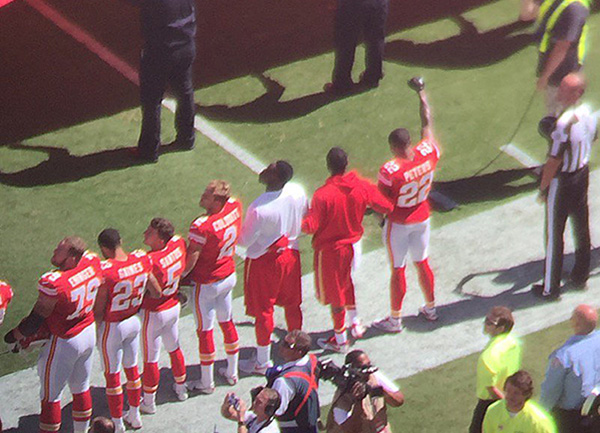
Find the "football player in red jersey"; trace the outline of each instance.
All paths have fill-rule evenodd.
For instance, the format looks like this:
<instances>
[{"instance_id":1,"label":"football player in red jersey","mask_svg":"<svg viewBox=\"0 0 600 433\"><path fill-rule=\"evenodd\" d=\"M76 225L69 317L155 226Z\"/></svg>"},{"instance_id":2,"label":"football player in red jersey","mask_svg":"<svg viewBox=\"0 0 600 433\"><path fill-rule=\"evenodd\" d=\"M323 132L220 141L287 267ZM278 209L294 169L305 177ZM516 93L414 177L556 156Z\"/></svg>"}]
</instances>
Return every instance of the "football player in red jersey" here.
<instances>
[{"instance_id":1,"label":"football player in red jersey","mask_svg":"<svg viewBox=\"0 0 600 433\"><path fill-rule=\"evenodd\" d=\"M375 185L359 176L353 171L347 172L348 157L345 151L337 146L328 151L326 159L328 169L331 175L322 186L315 191L309 211L302 223L302 231L313 235L315 282L317 297L322 304L331 306L334 334L330 339L324 338L316 341L322 348L339 352L346 352L348 345L345 320L347 311L351 324L351 332L354 338L361 338L365 330L357 316L354 285L352 278L352 269L359 260L360 254L360 241L364 231L362 223L367 207L386 215L393 210L392 204L380 193Z\"/></svg>"},{"instance_id":2,"label":"football player in red jersey","mask_svg":"<svg viewBox=\"0 0 600 433\"><path fill-rule=\"evenodd\" d=\"M60 429L61 417L60 396L67 382L73 395L72 415L75 433L87 432L92 411L92 404L89 386L93 349L95 342L95 331L93 309L97 291L102 281L100 258L86 251L85 241L77 237L66 237L57 245L50 262L59 269L44 274L40 279L38 287L38 298L31 313L15 328L5 336L5 341L11 344L35 334L44 323L48 326L52 337L39 353L38 368L41 384L41 401L40 432L55 432Z\"/></svg>"},{"instance_id":3,"label":"football player in red jersey","mask_svg":"<svg viewBox=\"0 0 600 433\"><path fill-rule=\"evenodd\" d=\"M392 268L392 274L390 286L391 294L391 315L374 323L373 326L387 332L398 332L402 331L401 316L401 309L406 290L405 268L407 256L409 252L417 269L419 280L426 302L418 311L427 319L433 321L439 318L435 307L434 288L434 276L428 261L428 249L430 233L430 207L428 199L436 166L440 156L439 146L433 134L432 119L422 80L414 78L408 84L417 91L420 99L421 141L414 146L411 142L409 132L402 127L391 132L388 139L390 148L395 157L380 168L378 187L395 205L395 209L386 220L383 232L383 239L388 251Z\"/></svg>"},{"instance_id":4,"label":"football player in red jersey","mask_svg":"<svg viewBox=\"0 0 600 433\"><path fill-rule=\"evenodd\" d=\"M155 398L160 379L158 364L161 340L170 357L172 371L175 383L174 389L180 401L186 400L188 396L186 385L186 369L184 356L180 348L178 330L179 316L181 308L178 297L179 283L186 262L186 247L185 242L181 237L174 234L174 226L169 220L157 217L151 220L149 225L144 234L144 243L150 247L149 255L152 259L153 267L151 281L154 277L158 284L158 293L146 293L142 305L143 324L142 329L142 340L144 364L143 383L143 401L141 407L143 413L152 414L156 412Z\"/></svg>"},{"instance_id":5,"label":"football player in red jersey","mask_svg":"<svg viewBox=\"0 0 600 433\"><path fill-rule=\"evenodd\" d=\"M13 292L10 285L4 281L0 280L0 325L3 323L6 312L8 305L11 301L13 296Z\"/></svg>"},{"instance_id":6,"label":"football player in red jersey","mask_svg":"<svg viewBox=\"0 0 600 433\"><path fill-rule=\"evenodd\" d=\"M123 249L119 232L111 228L107 228L98 235L98 244L105 259L102 263L103 283L99 289L94 308L94 314L98 326L97 337L106 383L106 392L110 414L115 426L115 432L120 433L125 431L124 420L134 428L138 429L142 427L139 407L141 398L141 381L138 369L138 356L141 325L138 314L152 267L151 259L145 252L138 250L128 254ZM121 384L121 364L123 365L127 379L127 390L129 411L123 420L123 394Z\"/></svg>"},{"instance_id":7,"label":"football player in red jersey","mask_svg":"<svg viewBox=\"0 0 600 433\"><path fill-rule=\"evenodd\" d=\"M232 319L232 291L236 283L235 263L233 258L241 226L242 208L241 202L230 196L230 185L222 180L212 180L204 190L199 204L207 213L192 221L188 236L188 256L185 274L190 273L194 283L193 298L201 364L201 380L195 383L193 387L204 393L212 393L214 389L214 370L215 350L213 334L214 324L216 318L223 333L225 349L227 356L227 367L218 371L231 386L238 382L238 357L239 347L237 331Z\"/></svg>"}]
</instances>

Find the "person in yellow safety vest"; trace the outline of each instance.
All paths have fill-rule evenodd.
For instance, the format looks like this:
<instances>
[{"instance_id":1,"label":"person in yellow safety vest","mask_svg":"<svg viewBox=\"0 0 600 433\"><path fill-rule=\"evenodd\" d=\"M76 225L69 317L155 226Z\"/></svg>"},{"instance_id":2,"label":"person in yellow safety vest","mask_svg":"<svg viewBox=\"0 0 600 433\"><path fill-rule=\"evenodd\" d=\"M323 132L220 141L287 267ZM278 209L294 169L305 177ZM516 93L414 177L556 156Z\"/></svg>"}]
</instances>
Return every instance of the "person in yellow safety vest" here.
<instances>
[{"instance_id":1,"label":"person in yellow safety vest","mask_svg":"<svg viewBox=\"0 0 600 433\"><path fill-rule=\"evenodd\" d=\"M559 114L563 108L557 99L558 87L563 77L572 72L579 71L582 66L586 49L586 39L588 28L586 20L589 15L591 0L544 0L541 4L537 21L538 29L538 35L540 35L537 90L546 92L546 102L547 114L555 116Z\"/></svg>"},{"instance_id":2,"label":"person in yellow safety vest","mask_svg":"<svg viewBox=\"0 0 600 433\"><path fill-rule=\"evenodd\" d=\"M469 433L481 433L482 424L487 408L497 401L504 398L504 383L507 377L519 370L521 363L521 343L511 332L514 325L514 319L509 308L502 306L495 306L490 309L484 321L484 333L490 336L490 340L478 359L477 370L476 390L478 402L474 410Z\"/></svg>"}]
</instances>

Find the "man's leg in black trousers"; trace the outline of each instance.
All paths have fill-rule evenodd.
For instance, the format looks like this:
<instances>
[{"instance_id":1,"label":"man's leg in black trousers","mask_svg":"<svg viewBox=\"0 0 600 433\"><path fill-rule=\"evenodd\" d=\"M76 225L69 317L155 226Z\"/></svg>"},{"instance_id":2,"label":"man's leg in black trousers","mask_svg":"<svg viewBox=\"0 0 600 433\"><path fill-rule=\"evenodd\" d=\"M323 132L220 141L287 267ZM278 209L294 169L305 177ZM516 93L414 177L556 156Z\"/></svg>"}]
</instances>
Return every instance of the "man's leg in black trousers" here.
<instances>
[{"instance_id":1,"label":"man's leg in black trousers","mask_svg":"<svg viewBox=\"0 0 600 433\"><path fill-rule=\"evenodd\" d=\"M175 123L177 134L176 139L177 143L186 148L193 148L195 137L194 121L195 113L194 92L192 76L192 67L195 55L194 51L188 51L176 55L172 71L171 84L172 88L177 100L177 107L175 119Z\"/></svg>"},{"instance_id":2,"label":"man's leg in black trousers","mask_svg":"<svg viewBox=\"0 0 600 433\"><path fill-rule=\"evenodd\" d=\"M161 104L165 89L167 79L166 64L166 60L159 58L148 53L143 53L141 61L140 72L140 95L142 110L142 124L140 136L138 142L138 150L141 157L152 159L158 157L158 149L160 145L160 126Z\"/></svg>"},{"instance_id":3,"label":"man's leg in black trousers","mask_svg":"<svg viewBox=\"0 0 600 433\"><path fill-rule=\"evenodd\" d=\"M356 47L360 30L359 21L360 10L356 0L338 0L338 7L336 13L334 29L335 57L335 64L333 74L333 85L339 90L349 89L352 85L351 73L354 61Z\"/></svg>"},{"instance_id":4,"label":"man's leg in black trousers","mask_svg":"<svg viewBox=\"0 0 600 433\"><path fill-rule=\"evenodd\" d=\"M551 181L546 204L546 254L544 266L544 294L559 294L562 270L564 243L564 232L568 213L566 203L566 197L564 185L564 181L560 178L556 178Z\"/></svg>"},{"instance_id":5,"label":"man's leg in black trousers","mask_svg":"<svg viewBox=\"0 0 600 433\"><path fill-rule=\"evenodd\" d=\"M578 193L575 197L575 200L571 209L570 217L572 218L572 226L575 243L575 263L571 275L571 279L572 283L578 286L583 286L588 281L590 270L590 263L591 247L589 223L588 195L589 177L589 173L586 171L577 182L576 188Z\"/></svg>"},{"instance_id":6,"label":"man's leg in black trousers","mask_svg":"<svg viewBox=\"0 0 600 433\"><path fill-rule=\"evenodd\" d=\"M366 50L366 54L365 63L366 67L362 82L368 85L377 85L380 79L383 78L383 62L385 42L385 30L388 12L388 0L379 0L375 3L364 6L363 21L363 28Z\"/></svg>"}]
</instances>

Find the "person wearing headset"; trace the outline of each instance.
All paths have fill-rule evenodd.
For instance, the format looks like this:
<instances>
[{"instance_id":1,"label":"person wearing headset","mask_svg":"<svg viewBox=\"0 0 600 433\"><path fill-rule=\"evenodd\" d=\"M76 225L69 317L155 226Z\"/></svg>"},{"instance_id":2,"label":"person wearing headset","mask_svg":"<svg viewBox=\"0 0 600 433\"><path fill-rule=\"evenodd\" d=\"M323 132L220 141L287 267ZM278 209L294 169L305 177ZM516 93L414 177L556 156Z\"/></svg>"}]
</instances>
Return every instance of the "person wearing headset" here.
<instances>
[{"instance_id":1,"label":"person wearing headset","mask_svg":"<svg viewBox=\"0 0 600 433\"><path fill-rule=\"evenodd\" d=\"M277 423L273 422L275 414L281 403L281 398L278 392L272 388L262 387L258 387L251 390L252 404L249 411L245 402L233 393L227 393L221 409L222 416L238 423L238 433L280 433Z\"/></svg>"}]
</instances>

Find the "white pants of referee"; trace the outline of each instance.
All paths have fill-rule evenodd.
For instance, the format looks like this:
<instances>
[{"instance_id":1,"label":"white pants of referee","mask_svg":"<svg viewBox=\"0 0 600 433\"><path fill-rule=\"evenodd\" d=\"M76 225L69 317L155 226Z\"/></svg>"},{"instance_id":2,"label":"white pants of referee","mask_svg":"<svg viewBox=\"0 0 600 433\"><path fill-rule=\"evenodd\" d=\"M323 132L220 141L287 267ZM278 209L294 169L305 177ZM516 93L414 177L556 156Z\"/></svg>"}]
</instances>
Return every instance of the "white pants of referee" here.
<instances>
[{"instance_id":1,"label":"white pants of referee","mask_svg":"<svg viewBox=\"0 0 600 433\"><path fill-rule=\"evenodd\" d=\"M561 173L551 181L548 193L546 211L546 253L544 269L544 294L559 293L563 263L564 234L567 218L570 218L575 239L575 263L570 275L570 280L577 285L585 284L589 276L591 247L589 224L588 197L589 171L587 166L573 173Z\"/></svg>"}]
</instances>

